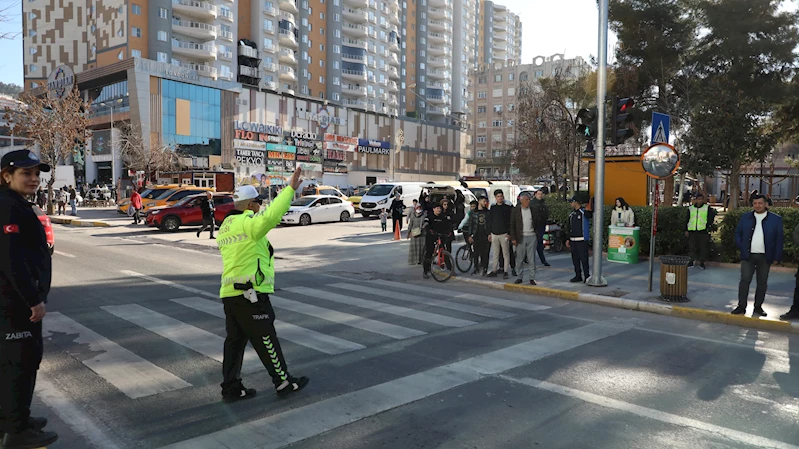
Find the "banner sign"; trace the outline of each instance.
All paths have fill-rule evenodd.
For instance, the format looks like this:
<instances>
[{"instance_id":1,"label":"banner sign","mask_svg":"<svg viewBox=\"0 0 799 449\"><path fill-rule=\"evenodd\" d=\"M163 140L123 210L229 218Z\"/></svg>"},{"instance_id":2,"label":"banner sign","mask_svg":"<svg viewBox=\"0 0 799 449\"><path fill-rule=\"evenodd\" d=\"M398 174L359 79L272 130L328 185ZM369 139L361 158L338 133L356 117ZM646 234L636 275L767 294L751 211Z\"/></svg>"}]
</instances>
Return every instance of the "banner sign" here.
<instances>
[{"instance_id":1,"label":"banner sign","mask_svg":"<svg viewBox=\"0 0 799 449\"><path fill-rule=\"evenodd\" d=\"M333 173L344 174L348 173L348 169L346 165L330 164L325 164L323 167L323 172L326 173Z\"/></svg>"},{"instance_id":2,"label":"banner sign","mask_svg":"<svg viewBox=\"0 0 799 449\"><path fill-rule=\"evenodd\" d=\"M261 142L245 140L235 139L234 142L234 148L257 150L263 151L266 150L266 142Z\"/></svg>"},{"instance_id":3,"label":"banner sign","mask_svg":"<svg viewBox=\"0 0 799 449\"><path fill-rule=\"evenodd\" d=\"M277 144L267 144L266 149L269 151L273 151L291 153L293 154L296 153L296 147L291 145Z\"/></svg>"},{"instance_id":4,"label":"banner sign","mask_svg":"<svg viewBox=\"0 0 799 449\"><path fill-rule=\"evenodd\" d=\"M365 139L359 139L357 150L360 153L384 155L389 155L391 151L390 148L390 143L386 141L381 141Z\"/></svg>"},{"instance_id":5,"label":"banner sign","mask_svg":"<svg viewBox=\"0 0 799 449\"><path fill-rule=\"evenodd\" d=\"M317 163L322 163L323 159L322 154L322 149L315 147L311 148L297 147L296 158L294 158L298 161Z\"/></svg>"},{"instance_id":6,"label":"banner sign","mask_svg":"<svg viewBox=\"0 0 799 449\"><path fill-rule=\"evenodd\" d=\"M324 160L329 161L341 162L345 160L345 152L340 150L326 150L325 156Z\"/></svg>"},{"instance_id":7,"label":"banner sign","mask_svg":"<svg viewBox=\"0 0 799 449\"><path fill-rule=\"evenodd\" d=\"M303 171L310 172L322 172L323 170L323 164L297 162L297 166L299 166Z\"/></svg>"},{"instance_id":8,"label":"banner sign","mask_svg":"<svg viewBox=\"0 0 799 449\"><path fill-rule=\"evenodd\" d=\"M236 159L240 165L247 166L256 166L263 167L265 163L265 152L260 150L236 149L235 154Z\"/></svg>"}]
</instances>

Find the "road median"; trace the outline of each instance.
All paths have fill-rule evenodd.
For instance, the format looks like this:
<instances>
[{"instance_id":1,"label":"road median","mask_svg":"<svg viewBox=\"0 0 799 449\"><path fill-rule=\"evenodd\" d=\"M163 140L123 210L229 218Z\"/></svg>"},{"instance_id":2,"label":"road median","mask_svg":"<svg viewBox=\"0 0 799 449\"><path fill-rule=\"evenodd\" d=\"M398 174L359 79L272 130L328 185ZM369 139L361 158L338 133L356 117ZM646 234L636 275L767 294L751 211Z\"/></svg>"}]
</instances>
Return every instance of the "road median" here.
<instances>
[{"instance_id":1,"label":"road median","mask_svg":"<svg viewBox=\"0 0 799 449\"><path fill-rule=\"evenodd\" d=\"M85 220L73 218L54 217L50 217L51 222L54 224L59 224L72 226L79 227L110 227L111 225L107 222L95 220Z\"/></svg>"},{"instance_id":2,"label":"road median","mask_svg":"<svg viewBox=\"0 0 799 449\"><path fill-rule=\"evenodd\" d=\"M657 314L700 321L733 325L748 328L799 334L799 323L782 321L767 318L763 318L740 315L733 315L726 311L711 310L672 304L610 296L538 286L531 286L509 283L503 283L460 277L456 280L469 283L486 286L492 288L518 292L533 295L543 296L623 309Z\"/></svg>"}]
</instances>

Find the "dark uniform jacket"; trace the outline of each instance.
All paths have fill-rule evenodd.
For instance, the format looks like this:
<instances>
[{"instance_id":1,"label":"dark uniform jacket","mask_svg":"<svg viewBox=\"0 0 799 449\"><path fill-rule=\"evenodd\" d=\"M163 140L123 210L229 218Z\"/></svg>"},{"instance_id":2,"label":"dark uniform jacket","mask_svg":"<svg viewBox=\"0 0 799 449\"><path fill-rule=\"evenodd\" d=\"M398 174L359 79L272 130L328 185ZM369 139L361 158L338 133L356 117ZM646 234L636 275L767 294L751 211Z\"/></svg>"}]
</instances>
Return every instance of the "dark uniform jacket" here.
<instances>
[{"instance_id":1,"label":"dark uniform jacket","mask_svg":"<svg viewBox=\"0 0 799 449\"><path fill-rule=\"evenodd\" d=\"M17 193L3 186L0 192L0 331L7 333L33 328L34 324L29 321L31 313L30 308L46 301L50 288L52 271L50 255L43 226L34 212L30 203Z\"/></svg>"}]
</instances>

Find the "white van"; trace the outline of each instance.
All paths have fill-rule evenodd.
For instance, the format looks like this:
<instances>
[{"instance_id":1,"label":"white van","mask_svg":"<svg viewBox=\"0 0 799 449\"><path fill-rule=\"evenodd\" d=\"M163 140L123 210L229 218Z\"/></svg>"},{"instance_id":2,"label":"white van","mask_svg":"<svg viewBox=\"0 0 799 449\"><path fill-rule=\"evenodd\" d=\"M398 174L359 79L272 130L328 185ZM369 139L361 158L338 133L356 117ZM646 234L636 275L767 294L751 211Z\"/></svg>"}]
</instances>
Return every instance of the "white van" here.
<instances>
[{"instance_id":1,"label":"white van","mask_svg":"<svg viewBox=\"0 0 799 449\"><path fill-rule=\"evenodd\" d=\"M461 192L464 198L463 207L464 213L469 211L471 201L476 200L475 195L468 189L460 185L454 185L448 181L444 183L425 184L425 188L428 192L431 202L438 203L446 196L452 204L455 204L456 192Z\"/></svg>"},{"instance_id":2,"label":"white van","mask_svg":"<svg viewBox=\"0 0 799 449\"><path fill-rule=\"evenodd\" d=\"M466 183L472 193L478 198L484 196L489 200L489 204L492 205L496 202L494 195L494 191L498 189L503 191L505 201L515 206L517 198L521 190L515 185L508 181L466 181Z\"/></svg>"},{"instance_id":3,"label":"white van","mask_svg":"<svg viewBox=\"0 0 799 449\"><path fill-rule=\"evenodd\" d=\"M410 212L413 206L413 200L420 197L422 190L423 183L417 182L387 182L375 184L362 196L360 204L361 215L366 218L373 215L377 216L382 209L388 209L394 197L399 193L403 202L406 207L405 216Z\"/></svg>"}]
</instances>

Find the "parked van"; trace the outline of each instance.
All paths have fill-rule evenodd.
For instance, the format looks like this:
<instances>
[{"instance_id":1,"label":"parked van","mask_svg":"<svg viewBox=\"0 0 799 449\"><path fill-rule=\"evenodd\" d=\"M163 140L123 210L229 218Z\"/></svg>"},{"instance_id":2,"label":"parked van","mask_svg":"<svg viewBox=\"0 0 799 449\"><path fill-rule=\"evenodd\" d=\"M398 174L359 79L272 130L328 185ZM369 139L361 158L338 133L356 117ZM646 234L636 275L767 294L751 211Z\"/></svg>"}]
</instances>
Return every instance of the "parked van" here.
<instances>
[{"instance_id":1,"label":"parked van","mask_svg":"<svg viewBox=\"0 0 799 449\"><path fill-rule=\"evenodd\" d=\"M406 208L405 212L406 216L411 210L413 205L413 200L419 198L424 184L419 182L388 182L375 184L362 196L360 204L361 216L366 217L378 215L380 210L389 208L393 199L398 192Z\"/></svg>"},{"instance_id":2,"label":"parked van","mask_svg":"<svg viewBox=\"0 0 799 449\"><path fill-rule=\"evenodd\" d=\"M484 196L488 198L490 206L496 202L494 195L494 191L498 189L503 190L505 201L515 206L517 197L520 192L519 187L508 181L466 181L470 191L478 198Z\"/></svg>"}]
</instances>

